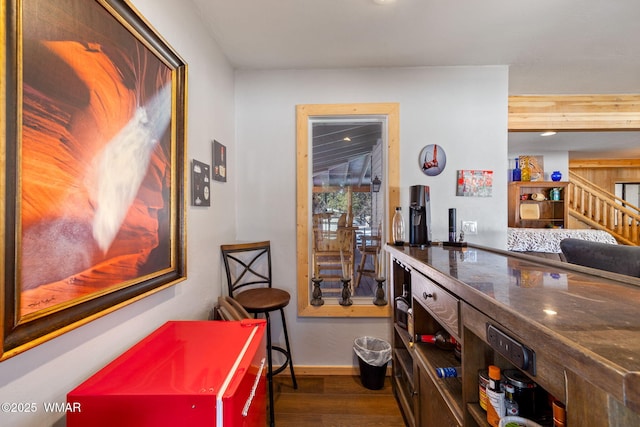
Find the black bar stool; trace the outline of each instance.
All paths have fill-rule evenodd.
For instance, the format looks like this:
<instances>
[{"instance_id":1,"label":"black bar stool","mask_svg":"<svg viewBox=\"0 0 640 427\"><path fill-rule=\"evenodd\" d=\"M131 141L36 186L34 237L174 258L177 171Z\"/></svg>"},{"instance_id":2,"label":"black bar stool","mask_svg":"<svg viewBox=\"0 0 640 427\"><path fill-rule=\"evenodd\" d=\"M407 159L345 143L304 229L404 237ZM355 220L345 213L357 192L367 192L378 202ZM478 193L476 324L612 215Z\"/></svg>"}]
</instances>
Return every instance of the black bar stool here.
<instances>
[{"instance_id":1,"label":"black bar stool","mask_svg":"<svg viewBox=\"0 0 640 427\"><path fill-rule=\"evenodd\" d=\"M274 407L273 376L283 371L289 366L294 389L298 389L291 354L285 316L283 309L289 304L290 294L286 291L272 287L271 261L270 240L252 243L226 244L221 247L227 278L229 293L245 310L256 317L260 314L264 315L267 321L267 348L268 370L267 376L268 382L270 421L271 426L275 426ZM280 312L286 348L272 345L270 313L278 310ZM273 369L272 351L276 350L285 356L285 361L277 369Z\"/></svg>"}]
</instances>

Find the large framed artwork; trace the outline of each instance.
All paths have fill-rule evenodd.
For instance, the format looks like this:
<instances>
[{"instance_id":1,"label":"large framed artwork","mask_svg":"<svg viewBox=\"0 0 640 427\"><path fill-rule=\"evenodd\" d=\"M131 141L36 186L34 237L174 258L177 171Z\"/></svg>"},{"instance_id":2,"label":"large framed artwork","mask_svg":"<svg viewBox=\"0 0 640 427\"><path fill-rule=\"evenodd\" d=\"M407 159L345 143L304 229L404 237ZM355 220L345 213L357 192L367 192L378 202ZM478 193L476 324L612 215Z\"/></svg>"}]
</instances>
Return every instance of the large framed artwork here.
<instances>
[{"instance_id":1,"label":"large framed artwork","mask_svg":"<svg viewBox=\"0 0 640 427\"><path fill-rule=\"evenodd\" d=\"M126 0L9 0L0 6L3 25L0 71L2 96L1 187L4 195L0 210L2 280L1 361L186 278L185 239L185 140L187 64Z\"/></svg>"}]
</instances>

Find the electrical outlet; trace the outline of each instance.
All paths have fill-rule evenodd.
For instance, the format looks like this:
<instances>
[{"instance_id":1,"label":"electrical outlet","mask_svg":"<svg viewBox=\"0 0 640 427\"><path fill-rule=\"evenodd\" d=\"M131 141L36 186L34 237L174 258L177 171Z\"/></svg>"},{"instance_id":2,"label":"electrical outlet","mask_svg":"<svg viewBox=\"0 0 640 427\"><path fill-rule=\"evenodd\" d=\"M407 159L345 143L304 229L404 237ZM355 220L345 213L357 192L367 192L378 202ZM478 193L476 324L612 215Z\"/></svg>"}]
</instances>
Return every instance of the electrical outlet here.
<instances>
[{"instance_id":1,"label":"electrical outlet","mask_svg":"<svg viewBox=\"0 0 640 427\"><path fill-rule=\"evenodd\" d=\"M486 335L487 341L491 347L498 351L517 367L530 373L535 376L536 374L536 356L534 351L528 347L517 341L487 322L486 327Z\"/></svg>"},{"instance_id":2,"label":"electrical outlet","mask_svg":"<svg viewBox=\"0 0 640 427\"><path fill-rule=\"evenodd\" d=\"M477 221L462 221L462 231L463 231L465 235L476 235L478 234L477 225Z\"/></svg>"}]
</instances>

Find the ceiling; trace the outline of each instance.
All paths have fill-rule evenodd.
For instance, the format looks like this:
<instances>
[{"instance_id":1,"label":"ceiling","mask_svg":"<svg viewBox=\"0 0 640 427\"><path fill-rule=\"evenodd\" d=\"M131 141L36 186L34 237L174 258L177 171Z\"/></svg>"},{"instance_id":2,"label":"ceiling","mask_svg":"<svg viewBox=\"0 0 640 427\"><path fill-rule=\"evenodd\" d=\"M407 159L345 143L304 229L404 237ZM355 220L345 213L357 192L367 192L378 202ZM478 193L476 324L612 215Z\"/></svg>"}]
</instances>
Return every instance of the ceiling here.
<instances>
[{"instance_id":1,"label":"ceiling","mask_svg":"<svg viewBox=\"0 0 640 427\"><path fill-rule=\"evenodd\" d=\"M523 153L538 154L542 152L548 153L553 152L568 152L571 160L586 159L626 159L631 158L640 159L640 132L628 131L598 132L575 132L559 132L555 135L547 137L540 136L540 132L509 132L509 153L516 156Z\"/></svg>"},{"instance_id":2,"label":"ceiling","mask_svg":"<svg viewBox=\"0 0 640 427\"><path fill-rule=\"evenodd\" d=\"M327 68L509 65L509 94L640 93L640 1L636 0L516 0L386 0L386 6L372 0L192 0L232 66L240 70ZM640 149L640 140L635 132L619 132L614 135L599 132L572 136L573 132L561 135L552 146L565 151L560 142L566 143L571 157L615 157ZM523 133L510 135L510 144L534 143L535 139Z\"/></svg>"},{"instance_id":3,"label":"ceiling","mask_svg":"<svg viewBox=\"0 0 640 427\"><path fill-rule=\"evenodd\" d=\"M343 122L322 121L313 124L312 131L313 185L317 187L328 186L358 186L369 185L373 178L371 169L371 158L374 146L382 139L382 125L381 121L347 123Z\"/></svg>"}]
</instances>

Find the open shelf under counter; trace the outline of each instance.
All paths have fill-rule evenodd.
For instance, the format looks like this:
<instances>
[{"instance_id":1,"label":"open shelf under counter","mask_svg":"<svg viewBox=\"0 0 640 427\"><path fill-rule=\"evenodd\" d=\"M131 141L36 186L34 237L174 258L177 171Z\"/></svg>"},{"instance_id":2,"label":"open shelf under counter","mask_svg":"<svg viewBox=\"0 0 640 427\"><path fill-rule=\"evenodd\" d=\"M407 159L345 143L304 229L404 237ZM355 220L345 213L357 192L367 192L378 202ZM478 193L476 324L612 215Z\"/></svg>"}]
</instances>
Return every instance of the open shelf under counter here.
<instances>
[{"instance_id":1,"label":"open shelf under counter","mask_svg":"<svg viewBox=\"0 0 640 427\"><path fill-rule=\"evenodd\" d=\"M448 378L438 378L436 371L437 368L455 367L458 368L461 362L455 358L453 351L442 350L432 344L417 343L413 346L416 354L416 361L421 370L428 376L440 395L441 395L449 410L458 423L462 425L463 414L462 391L462 380L460 377Z\"/></svg>"},{"instance_id":2,"label":"open shelf under counter","mask_svg":"<svg viewBox=\"0 0 640 427\"><path fill-rule=\"evenodd\" d=\"M467 411L478 426L483 427L490 427L490 424L486 421L487 413L479 404L475 403L469 403L466 405Z\"/></svg>"},{"instance_id":3,"label":"open shelf under counter","mask_svg":"<svg viewBox=\"0 0 640 427\"><path fill-rule=\"evenodd\" d=\"M398 324L394 322L393 326L392 365L392 378L393 390L406 422L408 426L416 426L415 415L415 403L417 392L417 385L415 380L412 343L408 331Z\"/></svg>"}]
</instances>

